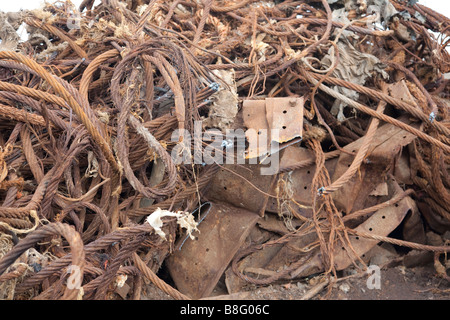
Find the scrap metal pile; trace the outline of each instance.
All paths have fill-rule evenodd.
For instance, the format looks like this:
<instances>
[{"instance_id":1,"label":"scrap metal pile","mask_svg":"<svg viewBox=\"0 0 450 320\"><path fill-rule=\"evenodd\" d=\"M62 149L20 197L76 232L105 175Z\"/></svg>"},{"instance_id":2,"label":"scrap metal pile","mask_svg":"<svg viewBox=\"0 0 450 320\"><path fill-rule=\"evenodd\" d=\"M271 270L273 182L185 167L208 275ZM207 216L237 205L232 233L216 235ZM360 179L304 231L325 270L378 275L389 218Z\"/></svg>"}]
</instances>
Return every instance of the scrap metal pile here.
<instances>
[{"instance_id":1,"label":"scrap metal pile","mask_svg":"<svg viewBox=\"0 0 450 320\"><path fill-rule=\"evenodd\" d=\"M0 14L0 299L154 299L148 288L156 287L177 300L209 297L220 282L229 294L317 275L323 278L322 286L335 283L348 267L363 275L373 265L384 267L424 254L434 264L437 276L449 280L447 255L450 225L450 96L450 57L446 47L450 38L450 19L414 1L388 0L239 1L187 0L103 0L94 6L94 0L84 0L79 8L63 0L36 10ZM214 146L211 128L224 135L231 130L243 133ZM246 141L243 158L237 149L229 161L222 161L241 141ZM391 248L392 257L380 262L378 252ZM29 38L22 42L17 31L24 24ZM213 157L193 159L209 147ZM251 133L264 134L264 139L251 139ZM261 174L270 165L277 166L271 173Z\"/></svg>"}]
</instances>

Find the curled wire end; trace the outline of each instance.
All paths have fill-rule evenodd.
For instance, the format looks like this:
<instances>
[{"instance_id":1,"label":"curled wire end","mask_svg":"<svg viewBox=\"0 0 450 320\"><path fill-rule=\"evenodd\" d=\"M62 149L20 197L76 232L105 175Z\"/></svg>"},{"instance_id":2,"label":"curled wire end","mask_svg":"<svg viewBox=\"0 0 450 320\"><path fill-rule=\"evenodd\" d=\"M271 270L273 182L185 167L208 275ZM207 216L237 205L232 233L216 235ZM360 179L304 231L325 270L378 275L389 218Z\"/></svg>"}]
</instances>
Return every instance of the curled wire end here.
<instances>
[{"instance_id":1,"label":"curled wire end","mask_svg":"<svg viewBox=\"0 0 450 320\"><path fill-rule=\"evenodd\" d=\"M435 120L436 116L434 112L431 112L429 116L429 121L432 122Z\"/></svg>"},{"instance_id":2,"label":"curled wire end","mask_svg":"<svg viewBox=\"0 0 450 320\"><path fill-rule=\"evenodd\" d=\"M209 205L210 206L207 210L201 217L198 223L197 222L197 226L204 220L209 213L212 207L211 203L210 202L206 202L202 204L193 211L190 213L193 214L200 209L205 205ZM188 233L180 245L178 249L180 251L185 242L190 238L190 236Z\"/></svg>"},{"instance_id":3,"label":"curled wire end","mask_svg":"<svg viewBox=\"0 0 450 320\"><path fill-rule=\"evenodd\" d=\"M210 84L209 87L211 89L217 92L219 90L220 86L220 84L216 82L214 82Z\"/></svg>"},{"instance_id":4,"label":"curled wire end","mask_svg":"<svg viewBox=\"0 0 450 320\"><path fill-rule=\"evenodd\" d=\"M318 190L318 194L321 196L324 195L325 191L326 191L324 187L320 187Z\"/></svg>"}]
</instances>

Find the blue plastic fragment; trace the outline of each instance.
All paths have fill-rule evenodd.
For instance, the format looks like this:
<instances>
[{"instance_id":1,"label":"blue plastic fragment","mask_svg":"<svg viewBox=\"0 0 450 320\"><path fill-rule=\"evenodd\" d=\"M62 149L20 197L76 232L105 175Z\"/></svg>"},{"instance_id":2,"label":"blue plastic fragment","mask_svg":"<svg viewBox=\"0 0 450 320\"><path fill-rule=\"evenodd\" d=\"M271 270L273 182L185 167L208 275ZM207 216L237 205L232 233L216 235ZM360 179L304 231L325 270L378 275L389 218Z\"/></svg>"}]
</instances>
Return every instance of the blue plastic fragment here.
<instances>
[{"instance_id":1,"label":"blue plastic fragment","mask_svg":"<svg viewBox=\"0 0 450 320\"><path fill-rule=\"evenodd\" d=\"M214 82L210 84L209 87L211 89L215 91L218 91L220 87L220 84L216 82Z\"/></svg>"},{"instance_id":2,"label":"blue plastic fragment","mask_svg":"<svg viewBox=\"0 0 450 320\"><path fill-rule=\"evenodd\" d=\"M429 116L429 121L432 122L435 120L436 116L434 112L431 112Z\"/></svg>"},{"instance_id":3,"label":"blue plastic fragment","mask_svg":"<svg viewBox=\"0 0 450 320\"><path fill-rule=\"evenodd\" d=\"M322 194L326 191L324 187L320 187L318 190L318 194L320 195L324 195Z\"/></svg>"}]
</instances>

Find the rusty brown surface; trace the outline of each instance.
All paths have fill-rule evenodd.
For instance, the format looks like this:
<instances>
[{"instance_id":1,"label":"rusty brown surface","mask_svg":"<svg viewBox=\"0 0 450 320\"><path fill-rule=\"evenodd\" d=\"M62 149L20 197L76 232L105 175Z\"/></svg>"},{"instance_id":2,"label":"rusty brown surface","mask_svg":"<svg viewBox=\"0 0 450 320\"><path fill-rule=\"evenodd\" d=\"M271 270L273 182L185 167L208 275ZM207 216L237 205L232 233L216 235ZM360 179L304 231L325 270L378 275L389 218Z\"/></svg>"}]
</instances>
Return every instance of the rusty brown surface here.
<instances>
[{"instance_id":1,"label":"rusty brown surface","mask_svg":"<svg viewBox=\"0 0 450 320\"><path fill-rule=\"evenodd\" d=\"M341 209L347 212L355 211L363 208L365 199L374 188L383 181L385 173L392 164L395 157L399 157L403 147L411 143L415 138L415 136L396 127L389 124L385 124L378 129L370 148L366 161L360 168L358 175L354 176L350 181L333 195L336 204ZM353 157L350 155L342 153L335 168L333 179L339 177L351 164ZM353 152L357 151L363 141L364 140L360 139L346 146L345 150Z\"/></svg>"},{"instance_id":2,"label":"rusty brown surface","mask_svg":"<svg viewBox=\"0 0 450 320\"><path fill-rule=\"evenodd\" d=\"M271 185L273 180L273 176L260 174L261 166L259 165L248 165L244 166L240 165L227 165L220 169L214 177L209 188L205 191L205 196L210 199L225 202L237 207L243 208L260 214L262 209L264 211L266 195L262 194L255 196L255 190L250 186L248 182L243 181L242 178L248 181L263 192L268 193L271 191Z\"/></svg>"},{"instance_id":3,"label":"rusty brown surface","mask_svg":"<svg viewBox=\"0 0 450 320\"><path fill-rule=\"evenodd\" d=\"M290 97L292 98L266 98L266 116L268 124L270 130L278 130L278 136L277 138L272 135L271 141L275 141L279 143L282 143L290 141L296 138L301 138L303 130L303 119L304 97L298 98Z\"/></svg>"},{"instance_id":4,"label":"rusty brown surface","mask_svg":"<svg viewBox=\"0 0 450 320\"><path fill-rule=\"evenodd\" d=\"M175 251L167 261L169 271L178 289L183 293L195 299L208 296L213 290L235 253L240 249L251 229L259 218L259 214L240 208L234 207L229 204L216 202L212 202L210 211L204 220L199 226L199 233L195 235L195 240L188 239L181 248Z\"/></svg>"},{"instance_id":5,"label":"rusty brown surface","mask_svg":"<svg viewBox=\"0 0 450 320\"><path fill-rule=\"evenodd\" d=\"M399 226L407 214L411 214L417 211L417 208L413 200L409 197L406 197L396 204L377 211L366 220L353 229L357 232L363 232L372 234L378 236L388 236L393 230ZM335 257L336 269L342 270L349 266L356 257L361 257L377 244L380 241L364 238L359 235L350 235L350 245L344 245L341 243L337 243L335 248L336 252ZM402 191L401 189L393 177L392 179L387 178L387 183L389 187L389 196Z\"/></svg>"},{"instance_id":6,"label":"rusty brown surface","mask_svg":"<svg viewBox=\"0 0 450 320\"><path fill-rule=\"evenodd\" d=\"M317 288L336 288L338 271L363 274L365 262L386 260L387 250L392 263L411 265L431 256L436 278L448 282L448 233L450 222L450 136L449 121L450 59L445 40L450 33L450 19L414 1L380 0L385 11L374 16L363 1L235 1L85 0L77 10L68 0L45 4L42 9L0 14L0 284L0 299L141 299L158 290L176 300L210 295L214 286L232 292L273 284L301 280L315 274L332 281ZM224 162L230 148L237 148L233 140L214 148L215 161L188 162L214 142L208 130L224 135L231 128L241 130L239 136L247 139L232 164ZM179 252L176 247L186 238L185 229L196 229L194 217L210 200L216 208L200 224L199 242L188 240ZM73 264L78 264L82 289L69 287ZM262 168L279 156L280 164L268 175L262 175ZM160 228L149 224L149 215L164 212ZM19 41L18 27L27 25L28 41ZM196 243L205 255L189 251ZM185 151L186 159L180 163L174 158ZM172 263L169 275L166 261L177 260L182 264ZM382 19L385 23L384 31L378 29ZM391 177L399 184L393 189ZM73 18L78 9L79 20Z\"/></svg>"},{"instance_id":7,"label":"rusty brown surface","mask_svg":"<svg viewBox=\"0 0 450 320\"><path fill-rule=\"evenodd\" d=\"M304 98L286 97L281 98L267 98L263 100L243 100L242 115L246 129L246 137L249 142L249 146L246 154L246 158L250 159L267 155L271 153L271 146L273 142L280 144L280 148L288 145L287 143L296 139L300 141L302 137L303 129L303 118Z\"/></svg>"}]
</instances>

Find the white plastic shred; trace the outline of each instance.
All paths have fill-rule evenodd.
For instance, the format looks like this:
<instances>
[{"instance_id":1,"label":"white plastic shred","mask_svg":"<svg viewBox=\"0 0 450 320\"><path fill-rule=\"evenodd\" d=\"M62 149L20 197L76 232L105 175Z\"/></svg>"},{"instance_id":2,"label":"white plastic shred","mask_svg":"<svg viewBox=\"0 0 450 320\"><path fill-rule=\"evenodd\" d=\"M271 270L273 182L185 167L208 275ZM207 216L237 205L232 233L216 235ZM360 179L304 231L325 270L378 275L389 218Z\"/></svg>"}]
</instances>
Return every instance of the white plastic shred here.
<instances>
[{"instance_id":1,"label":"white plastic shred","mask_svg":"<svg viewBox=\"0 0 450 320\"><path fill-rule=\"evenodd\" d=\"M163 210L159 208L152 213L152 214L148 216L146 220L154 229L156 234L158 234L161 238L166 239L165 233L162 229L163 223L162 218L166 216L175 217L177 218L177 222L181 227L186 229L192 240L194 237L192 234L193 231L199 231L197 228L197 223L193 215L188 212L184 212L180 211L175 213L167 210Z\"/></svg>"}]
</instances>

